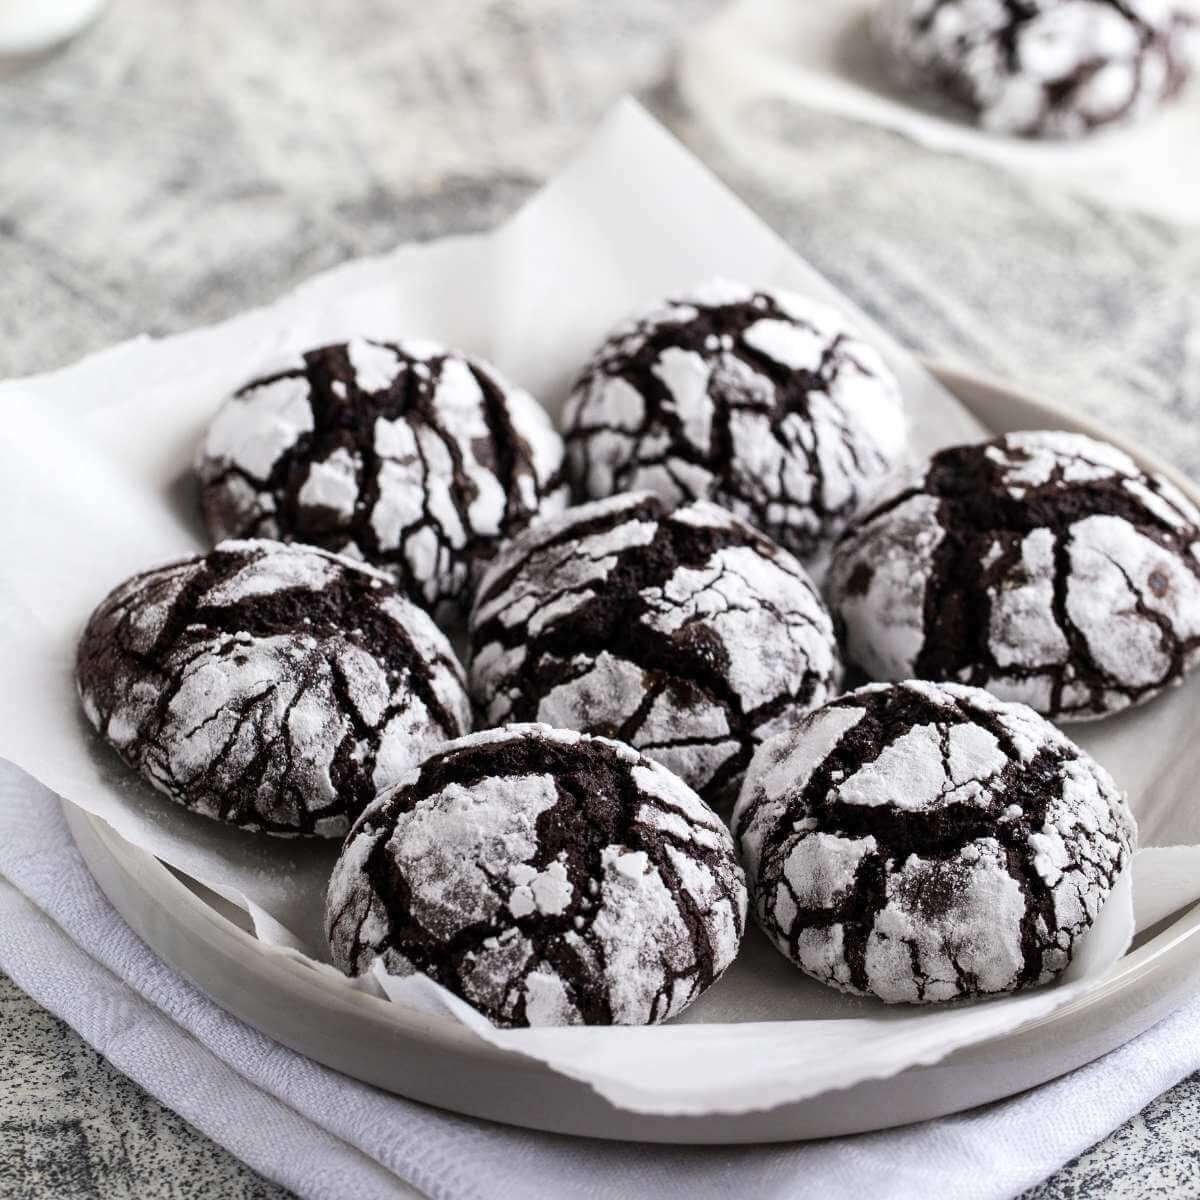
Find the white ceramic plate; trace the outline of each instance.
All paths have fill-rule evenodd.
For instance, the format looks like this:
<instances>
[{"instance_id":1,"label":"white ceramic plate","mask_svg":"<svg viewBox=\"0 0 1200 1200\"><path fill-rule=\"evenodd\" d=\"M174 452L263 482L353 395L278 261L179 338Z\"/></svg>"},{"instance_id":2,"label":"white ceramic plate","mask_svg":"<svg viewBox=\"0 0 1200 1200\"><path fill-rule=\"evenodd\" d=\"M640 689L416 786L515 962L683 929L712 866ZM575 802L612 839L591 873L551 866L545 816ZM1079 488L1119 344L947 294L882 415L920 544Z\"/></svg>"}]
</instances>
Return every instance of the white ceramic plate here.
<instances>
[{"instance_id":1,"label":"white ceramic plate","mask_svg":"<svg viewBox=\"0 0 1200 1200\"><path fill-rule=\"evenodd\" d=\"M990 133L891 80L867 27L874 0L735 0L689 36L682 45L677 79L689 107L715 126L732 146L754 155L763 152L754 135L755 121L747 116L760 104L768 108L782 99L893 130L937 152L962 154L1001 166L1023 181L1041 181L1089 196L1107 208L1126 207L1193 226L1200 212L1196 202L1200 181L1200 157L1180 152L1200 135L1200 86L1186 86L1180 95L1140 121L1099 131L1088 137L1065 140L1010 137Z\"/></svg>"},{"instance_id":2,"label":"white ceramic plate","mask_svg":"<svg viewBox=\"0 0 1200 1200\"><path fill-rule=\"evenodd\" d=\"M713 1144L797 1140L863 1132L941 1116L1016 1093L1061 1075L1114 1049L1161 1019L1200 984L1200 903L1174 914L1141 937L1100 986L1086 996L1005 1036L955 1053L936 1064L766 1111L699 1117L646 1116L616 1109L590 1089L529 1059L484 1045L452 1020L412 1011L340 986L335 980L255 940L243 915L209 891L181 879L151 855L124 842L103 822L66 803L66 814L78 846L107 897L148 944L224 1008L280 1042L340 1071L392 1092L466 1114L551 1131L625 1140ZM998 432L1035 428L1057 428L1092 434L1120 445L1148 468L1163 473L1200 505L1200 489L1154 456L1059 408L932 363L929 368L986 426Z\"/></svg>"}]
</instances>

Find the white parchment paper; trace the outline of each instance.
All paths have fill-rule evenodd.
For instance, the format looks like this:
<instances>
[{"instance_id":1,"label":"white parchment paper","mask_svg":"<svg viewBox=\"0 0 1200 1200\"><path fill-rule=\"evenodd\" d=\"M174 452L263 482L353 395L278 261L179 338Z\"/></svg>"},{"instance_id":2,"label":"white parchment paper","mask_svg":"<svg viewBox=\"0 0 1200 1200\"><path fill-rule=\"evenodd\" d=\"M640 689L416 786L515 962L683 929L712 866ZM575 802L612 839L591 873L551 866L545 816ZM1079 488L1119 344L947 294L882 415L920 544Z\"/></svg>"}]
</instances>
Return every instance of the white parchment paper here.
<instances>
[{"instance_id":1,"label":"white parchment paper","mask_svg":"<svg viewBox=\"0 0 1200 1200\"><path fill-rule=\"evenodd\" d=\"M904 90L889 80L867 31L867 17L876 0L736 0L686 40L678 76L688 104L723 131L734 147L746 143L746 127L733 116L759 101L783 96L800 104L889 128L937 151L954 152L997 163L1029 179L1047 179L1112 206L1127 207L1193 225L1200 217L1200 112L1200 85L1194 85L1146 120L1072 141L1024 139L992 135Z\"/></svg>"},{"instance_id":2,"label":"white parchment paper","mask_svg":"<svg viewBox=\"0 0 1200 1200\"><path fill-rule=\"evenodd\" d=\"M249 912L267 952L326 958L321 920L324 888L337 845L255 837L191 814L144 786L93 736L79 710L72 675L75 642L93 607L118 581L163 559L204 548L189 465L199 435L225 394L284 355L352 335L433 337L488 357L557 412L572 375L616 318L715 274L798 289L840 306L885 353L901 378L917 444L923 451L979 436L982 428L923 369L833 290L631 101L616 109L577 161L495 233L411 246L322 275L277 303L213 328L158 342L140 338L52 375L0 384L0 642L0 751L67 799L106 820L120 835ZM396 1002L444 1012L495 1044L529 1054L593 1086L615 1103L641 1112L692 1113L764 1108L941 1058L957 1047L990 1038L1047 1013L1097 984L1126 949L1134 929L1128 872L1069 971L1057 984L1022 996L935 1010L896 1008L839 995L801 976L752 928L736 966L674 1026L657 1028L498 1031L429 981L366 980L358 986L385 989ZM1148 845L1176 846L1136 889L1144 927L1200 895L1194 843L1200 842L1200 813L1192 795L1200 754L1191 737L1197 683L1124 718L1085 729L1082 740L1128 788Z\"/></svg>"}]
</instances>

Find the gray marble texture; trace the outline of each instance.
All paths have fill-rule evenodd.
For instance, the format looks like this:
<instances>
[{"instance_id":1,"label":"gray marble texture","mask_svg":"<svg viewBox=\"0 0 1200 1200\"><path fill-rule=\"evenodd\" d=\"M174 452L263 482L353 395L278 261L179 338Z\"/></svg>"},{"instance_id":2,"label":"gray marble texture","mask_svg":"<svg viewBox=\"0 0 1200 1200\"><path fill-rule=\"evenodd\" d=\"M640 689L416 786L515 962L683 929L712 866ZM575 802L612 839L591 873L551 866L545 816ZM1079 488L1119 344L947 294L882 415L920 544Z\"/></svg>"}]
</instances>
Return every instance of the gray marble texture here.
<instances>
[{"instance_id":1,"label":"gray marble texture","mask_svg":"<svg viewBox=\"0 0 1200 1200\"><path fill-rule=\"evenodd\" d=\"M98 23L56 55L0 71L0 376L47 370L137 332L167 333L218 319L267 300L321 268L411 239L486 227L513 209L565 160L617 94L633 89L804 255L910 346L1025 385L1133 434L1200 476L1200 235L1046 190L972 161L933 154L892 134L773 100L732 115L720 135L695 116L671 84L671 44L719 5L707 0L465 0L358 0L333 6L288 0L190 5L181 0L115 0ZM113 1070L69 1030L0 977L0 1197L283 1196ZM1200 1194L1200 1077L1193 1077L1028 1196L1033 1197L1182 1197Z\"/></svg>"},{"instance_id":2,"label":"gray marble texture","mask_svg":"<svg viewBox=\"0 0 1200 1200\"><path fill-rule=\"evenodd\" d=\"M115 1070L70 1028L37 1005L0 974L0 1197L73 1200L87 1198L145 1197L149 1200L193 1200L217 1195L232 1200L275 1200L291 1193L259 1177Z\"/></svg>"}]
</instances>

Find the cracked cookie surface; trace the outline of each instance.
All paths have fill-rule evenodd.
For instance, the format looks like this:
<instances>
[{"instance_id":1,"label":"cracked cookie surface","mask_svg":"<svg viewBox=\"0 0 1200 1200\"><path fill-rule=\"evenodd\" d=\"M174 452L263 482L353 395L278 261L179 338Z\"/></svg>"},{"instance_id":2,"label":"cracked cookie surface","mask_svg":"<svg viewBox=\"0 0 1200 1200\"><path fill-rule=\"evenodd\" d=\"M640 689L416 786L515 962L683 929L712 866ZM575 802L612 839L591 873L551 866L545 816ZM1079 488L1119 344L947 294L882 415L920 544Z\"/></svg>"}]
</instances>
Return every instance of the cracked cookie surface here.
<instances>
[{"instance_id":1,"label":"cracked cookie surface","mask_svg":"<svg viewBox=\"0 0 1200 1200\"><path fill-rule=\"evenodd\" d=\"M1129 456L1111 445L1075 434L1028 431L935 454L919 478L866 516L834 548L828 583L830 602L845 625L847 655L876 680L914 677L976 684L1060 720L1095 719L1145 700L1179 680L1200 658L1200 513L1167 479L1143 472Z\"/></svg>"},{"instance_id":2,"label":"cracked cookie surface","mask_svg":"<svg viewBox=\"0 0 1200 1200\"><path fill-rule=\"evenodd\" d=\"M487 363L426 342L383 343L362 338L309 351L291 366L247 384L220 408L196 454L202 507L211 537L268 537L311 544L368 561L389 572L410 598L447 617L466 607L474 567L491 554L498 540L518 529L541 510L556 511L566 505L567 489L561 478L562 442L535 399L502 379Z\"/></svg>"},{"instance_id":3,"label":"cracked cookie surface","mask_svg":"<svg viewBox=\"0 0 1200 1200\"><path fill-rule=\"evenodd\" d=\"M500 1025L652 1024L678 1014L724 972L736 955L744 926L747 893L730 834L718 817L677 777L623 744L539 725L517 725L465 737L443 747L375 801L355 825L332 874L326 921L334 964L350 975L364 974L377 962L391 975L424 972Z\"/></svg>"},{"instance_id":4,"label":"cracked cookie surface","mask_svg":"<svg viewBox=\"0 0 1200 1200\"><path fill-rule=\"evenodd\" d=\"M1108 773L1028 706L1002 702L979 688L911 682L868 685L831 702L760 748L751 765L733 819L756 919L778 949L811 976L827 985L891 1002L927 1003L1015 990L1048 982L1065 968L1132 855L1137 835L1132 815Z\"/></svg>"},{"instance_id":5,"label":"cracked cookie surface","mask_svg":"<svg viewBox=\"0 0 1200 1200\"><path fill-rule=\"evenodd\" d=\"M568 467L579 498L602 498L622 491L651 490L672 505L696 498L711 499L749 522L807 561L812 560L866 503L906 452L906 427L898 385L878 352L854 334L836 311L787 291L754 290L738 283L715 281L619 326L599 348L573 388L565 410Z\"/></svg>"},{"instance_id":6,"label":"cracked cookie surface","mask_svg":"<svg viewBox=\"0 0 1200 1200\"><path fill-rule=\"evenodd\" d=\"M532 526L503 546L482 578L470 619L470 685L483 724L535 720L624 740L671 769L714 805L729 807L755 746L840 690L842 671L832 621L801 563L774 543L715 504L700 500L673 511L651 493L635 493L586 504Z\"/></svg>"},{"instance_id":7,"label":"cracked cookie surface","mask_svg":"<svg viewBox=\"0 0 1200 1200\"><path fill-rule=\"evenodd\" d=\"M993 132L1030 137L1076 137L1098 127L1141 117L1182 88L1200 55L1196 16L1174 0L883 0L873 14L873 32L892 73L906 85L960 105L974 115L979 124Z\"/></svg>"},{"instance_id":8,"label":"cracked cookie surface","mask_svg":"<svg viewBox=\"0 0 1200 1200\"><path fill-rule=\"evenodd\" d=\"M206 555L181 560L138 575L115 588L93 613L77 649L76 679L84 711L101 736L156 789L195 812L244 828L279 835L342 836L370 800L437 745L470 729L470 708L461 667L447 641L426 613L404 597L384 574L315 548L261 540L223 542Z\"/></svg>"}]
</instances>

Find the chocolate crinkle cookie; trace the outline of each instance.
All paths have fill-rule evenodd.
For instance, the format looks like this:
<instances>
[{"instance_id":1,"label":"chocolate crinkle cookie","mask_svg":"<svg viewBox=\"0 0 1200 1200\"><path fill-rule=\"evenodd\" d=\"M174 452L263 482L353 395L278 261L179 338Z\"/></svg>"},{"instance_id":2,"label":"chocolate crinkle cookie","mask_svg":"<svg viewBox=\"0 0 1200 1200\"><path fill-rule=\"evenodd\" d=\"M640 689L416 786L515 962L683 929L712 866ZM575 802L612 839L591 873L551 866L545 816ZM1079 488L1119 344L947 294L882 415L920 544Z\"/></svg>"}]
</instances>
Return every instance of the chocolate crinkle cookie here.
<instances>
[{"instance_id":1,"label":"chocolate crinkle cookie","mask_svg":"<svg viewBox=\"0 0 1200 1200\"><path fill-rule=\"evenodd\" d=\"M1065 968L1131 857L1136 839L1134 820L1109 774L1048 722L1023 705L1005 703L974 687L911 682L868 686L833 701L761 747L749 769L733 822L748 877L754 916L777 948L810 976L838 989L895 1002L923 1003L1012 991L1048 982Z\"/></svg>"},{"instance_id":2,"label":"chocolate crinkle cookie","mask_svg":"<svg viewBox=\"0 0 1200 1200\"><path fill-rule=\"evenodd\" d=\"M539 725L519 725L462 738L440 749L368 808L350 834L332 875L326 910L333 963L353 976L378 968L398 977L423 972L502 1026L652 1024L674 1017L716 980L735 958L744 926L747 893L729 832L712 811L678 778L623 744Z\"/></svg>"},{"instance_id":3,"label":"chocolate crinkle cookie","mask_svg":"<svg viewBox=\"0 0 1200 1200\"><path fill-rule=\"evenodd\" d=\"M966 108L986 128L997 133L1034 137L1075 137L1105 125L1142 116L1182 88L1200 56L1200 29L1193 11L1175 0L882 0L872 16L875 35L892 73L903 83Z\"/></svg>"},{"instance_id":4,"label":"chocolate crinkle cookie","mask_svg":"<svg viewBox=\"0 0 1200 1200\"><path fill-rule=\"evenodd\" d=\"M203 511L212 538L266 536L312 544L368 561L389 572L410 598L447 616L466 607L473 567L491 554L498 539L517 530L541 510L554 511L566 505L567 489L561 478L562 443L542 408L525 392L506 382L486 363L427 342L382 343L362 338L309 351L295 364L247 384L222 406L209 428L196 457Z\"/></svg>"},{"instance_id":5,"label":"chocolate crinkle cookie","mask_svg":"<svg viewBox=\"0 0 1200 1200\"><path fill-rule=\"evenodd\" d=\"M86 716L107 742L156 789L194 811L250 830L280 835L342 836L370 800L437 745L470 729L470 709L461 666L428 615L400 594L386 575L311 547L256 540L223 542L205 556L189 558L141 574L118 586L93 613L77 650L77 685Z\"/></svg>"},{"instance_id":6,"label":"chocolate crinkle cookie","mask_svg":"<svg viewBox=\"0 0 1200 1200\"><path fill-rule=\"evenodd\" d=\"M797 559L718 506L701 500L672 511L654 495L637 492L587 504L532 526L502 548L482 579L470 620L472 695L486 724L535 720L624 740L677 773L710 803L729 807L756 745L839 691L842 673L832 620Z\"/></svg>"},{"instance_id":7,"label":"chocolate crinkle cookie","mask_svg":"<svg viewBox=\"0 0 1200 1200\"><path fill-rule=\"evenodd\" d=\"M845 626L847 654L873 678L954 680L983 686L1005 699L1021 701L1058 720L1098 718L1144 700L1180 679L1200 658L1200 513L1167 479L1142 471L1129 456L1112 446L1077 434L1029 431L937 453L916 481L874 510L835 547L829 578L830 600Z\"/></svg>"},{"instance_id":8,"label":"chocolate crinkle cookie","mask_svg":"<svg viewBox=\"0 0 1200 1200\"><path fill-rule=\"evenodd\" d=\"M579 498L602 498L622 491L651 490L672 505L700 497L715 500L808 562L861 509L906 452L906 426L898 385L877 351L854 334L836 311L789 292L761 290L717 280L618 327L601 346L576 383L566 407L568 466Z\"/></svg>"}]
</instances>

